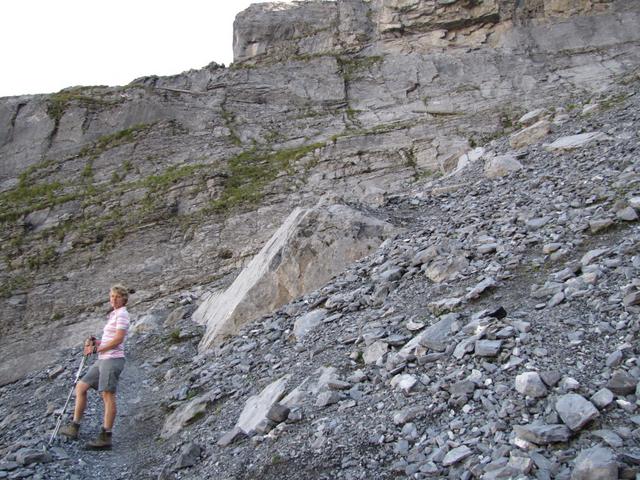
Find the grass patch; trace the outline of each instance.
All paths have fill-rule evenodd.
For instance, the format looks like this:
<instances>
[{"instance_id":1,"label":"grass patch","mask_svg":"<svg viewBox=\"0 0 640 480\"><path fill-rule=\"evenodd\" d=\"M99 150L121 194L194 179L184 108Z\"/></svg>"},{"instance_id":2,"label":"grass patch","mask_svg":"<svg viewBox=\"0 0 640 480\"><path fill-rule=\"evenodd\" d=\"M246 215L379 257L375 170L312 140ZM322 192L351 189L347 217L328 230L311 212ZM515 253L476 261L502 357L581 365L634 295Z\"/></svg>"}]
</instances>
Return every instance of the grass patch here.
<instances>
[{"instance_id":1,"label":"grass patch","mask_svg":"<svg viewBox=\"0 0 640 480\"><path fill-rule=\"evenodd\" d=\"M357 57L353 58L338 56L336 58L342 72L345 81L350 81L359 77L361 73L380 64L384 60L384 56Z\"/></svg>"},{"instance_id":2,"label":"grass patch","mask_svg":"<svg viewBox=\"0 0 640 480\"><path fill-rule=\"evenodd\" d=\"M23 275L16 275L12 277L3 281L0 285L0 298L7 298L11 297L16 290L25 290L30 288L32 284L32 280Z\"/></svg>"},{"instance_id":3,"label":"grass patch","mask_svg":"<svg viewBox=\"0 0 640 480\"><path fill-rule=\"evenodd\" d=\"M105 151L128 143L132 143L140 134L148 132L153 126L153 124L137 124L130 127L99 138L91 145L82 149L79 153L80 156L87 156L96 157Z\"/></svg>"},{"instance_id":4,"label":"grass patch","mask_svg":"<svg viewBox=\"0 0 640 480\"><path fill-rule=\"evenodd\" d=\"M55 247L50 245L33 255L27 257L26 262L27 267L31 270L38 270L42 267L54 263L58 256Z\"/></svg>"},{"instance_id":5,"label":"grass patch","mask_svg":"<svg viewBox=\"0 0 640 480\"><path fill-rule=\"evenodd\" d=\"M36 184L28 186L22 182L15 188L0 194L0 222L14 221L26 214L49 207L59 203L63 203L72 199L75 195L58 195L63 188L63 186L60 182L56 181L55 182Z\"/></svg>"},{"instance_id":6,"label":"grass patch","mask_svg":"<svg viewBox=\"0 0 640 480\"><path fill-rule=\"evenodd\" d=\"M255 148L237 155L229 161L229 173L221 197L212 203L211 209L220 212L242 204L255 204L263 198L264 188L271 182L276 179L279 174L283 172L292 173L292 164L314 150L323 146L323 142L295 148L287 149L269 153L260 152Z\"/></svg>"},{"instance_id":7,"label":"grass patch","mask_svg":"<svg viewBox=\"0 0 640 480\"><path fill-rule=\"evenodd\" d=\"M168 338L171 343L177 343L181 341L180 334L181 334L180 329L175 329L170 332Z\"/></svg>"},{"instance_id":8,"label":"grass patch","mask_svg":"<svg viewBox=\"0 0 640 480\"><path fill-rule=\"evenodd\" d=\"M95 96L95 87L78 87L64 90L50 96L47 100L47 113L54 121L57 127L61 119L68 107L73 103L75 103L83 107L91 109L96 109L116 105L120 101L111 101L107 100L102 96Z\"/></svg>"},{"instance_id":9,"label":"grass patch","mask_svg":"<svg viewBox=\"0 0 640 480\"><path fill-rule=\"evenodd\" d=\"M163 191L167 189L168 187L194 175L198 171L207 167L206 165L200 164L193 164L195 165L171 166L161 174L156 175L152 175L142 180L141 186L148 188L151 192Z\"/></svg>"}]
</instances>

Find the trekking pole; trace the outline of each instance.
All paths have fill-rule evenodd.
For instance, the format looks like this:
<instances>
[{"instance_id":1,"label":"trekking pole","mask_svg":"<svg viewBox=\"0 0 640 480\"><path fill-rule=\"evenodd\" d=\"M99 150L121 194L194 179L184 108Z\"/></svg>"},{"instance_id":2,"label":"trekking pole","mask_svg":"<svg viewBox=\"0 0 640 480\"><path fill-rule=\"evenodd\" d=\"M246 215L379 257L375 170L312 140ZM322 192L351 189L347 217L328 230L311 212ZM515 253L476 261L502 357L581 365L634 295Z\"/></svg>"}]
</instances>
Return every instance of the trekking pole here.
<instances>
[{"instance_id":1,"label":"trekking pole","mask_svg":"<svg viewBox=\"0 0 640 480\"><path fill-rule=\"evenodd\" d=\"M80 365L76 374L75 380L60 414L59 415L55 428L49 440L48 445L51 445L59 430L61 426L64 415L69 402L75 389L76 385L79 380L86 361L90 354L88 355L83 355ZM91 344L95 344L95 339L92 337L90 338Z\"/></svg>"}]
</instances>

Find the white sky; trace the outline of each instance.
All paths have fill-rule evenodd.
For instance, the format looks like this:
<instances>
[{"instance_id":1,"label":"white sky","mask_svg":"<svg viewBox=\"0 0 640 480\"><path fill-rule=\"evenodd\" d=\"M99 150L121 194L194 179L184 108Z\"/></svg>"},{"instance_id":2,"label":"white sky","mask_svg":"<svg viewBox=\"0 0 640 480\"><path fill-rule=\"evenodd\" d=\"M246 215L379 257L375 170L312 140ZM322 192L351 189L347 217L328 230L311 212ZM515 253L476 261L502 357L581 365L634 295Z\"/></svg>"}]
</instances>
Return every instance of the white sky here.
<instances>
[{"instance_id":1,"label":"white sky","mask_svg":"<svg viewBox=\"0 0 640 480\"><path fill-rule=\"evenodd\" d=\"M233 22L235 15L253 3L261 3L265 0L0 0L0 46L0 96L56 92L66 87L81 85L124 85L139 77L147 75L169 75L203 67L213 61L229 65L232 61Z\"/></svg>"}]
</instances>

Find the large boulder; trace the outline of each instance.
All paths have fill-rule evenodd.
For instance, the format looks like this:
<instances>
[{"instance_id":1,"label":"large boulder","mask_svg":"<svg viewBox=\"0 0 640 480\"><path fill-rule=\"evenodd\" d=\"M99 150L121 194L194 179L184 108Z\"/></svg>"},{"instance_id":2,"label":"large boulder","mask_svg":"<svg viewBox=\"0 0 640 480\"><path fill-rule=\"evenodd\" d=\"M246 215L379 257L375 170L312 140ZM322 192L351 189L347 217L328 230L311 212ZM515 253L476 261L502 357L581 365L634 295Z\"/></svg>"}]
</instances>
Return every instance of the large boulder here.
<instances>
[{"instance_id":1,"label":"large boulder","mask_svg":"<svg viewBox=\"0 0 640 480\"><path fill-rule=\"evenodd\" d=\"M193 316L196 322L207 325L207 330L200 344L201 351L220 343L225 337L235 334L242 325L273 311L295 298L321 286L351 263L374 251L382 242L396 231L394 226L348 206L320 204L311 209L296 208L225 292L202 303Z\"/></svg>"}]
</instances>

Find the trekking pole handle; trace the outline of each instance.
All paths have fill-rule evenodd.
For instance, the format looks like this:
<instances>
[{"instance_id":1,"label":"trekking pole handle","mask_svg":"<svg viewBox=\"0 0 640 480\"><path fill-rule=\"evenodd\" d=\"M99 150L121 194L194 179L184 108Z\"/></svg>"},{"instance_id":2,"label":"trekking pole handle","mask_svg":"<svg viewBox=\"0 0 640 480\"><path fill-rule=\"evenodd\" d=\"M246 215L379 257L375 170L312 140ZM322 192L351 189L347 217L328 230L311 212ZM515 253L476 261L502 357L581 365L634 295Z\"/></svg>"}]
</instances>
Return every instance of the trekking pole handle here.
<instances>
[{"instance_id":1,"label":"trekking pole handle","mask_svg":"<svg viewBox=\"0 0 640 480\"><path fill-rule=\"evenodd\" d=\"M97 341L96 337L92 336L90 336L85 340L84 345L84 355L85 357L89 356L94 353L95 353L96 341ZM91 351L87 354L86 351L87 347L92 347Z\"/></svg>"}]
</instances>

